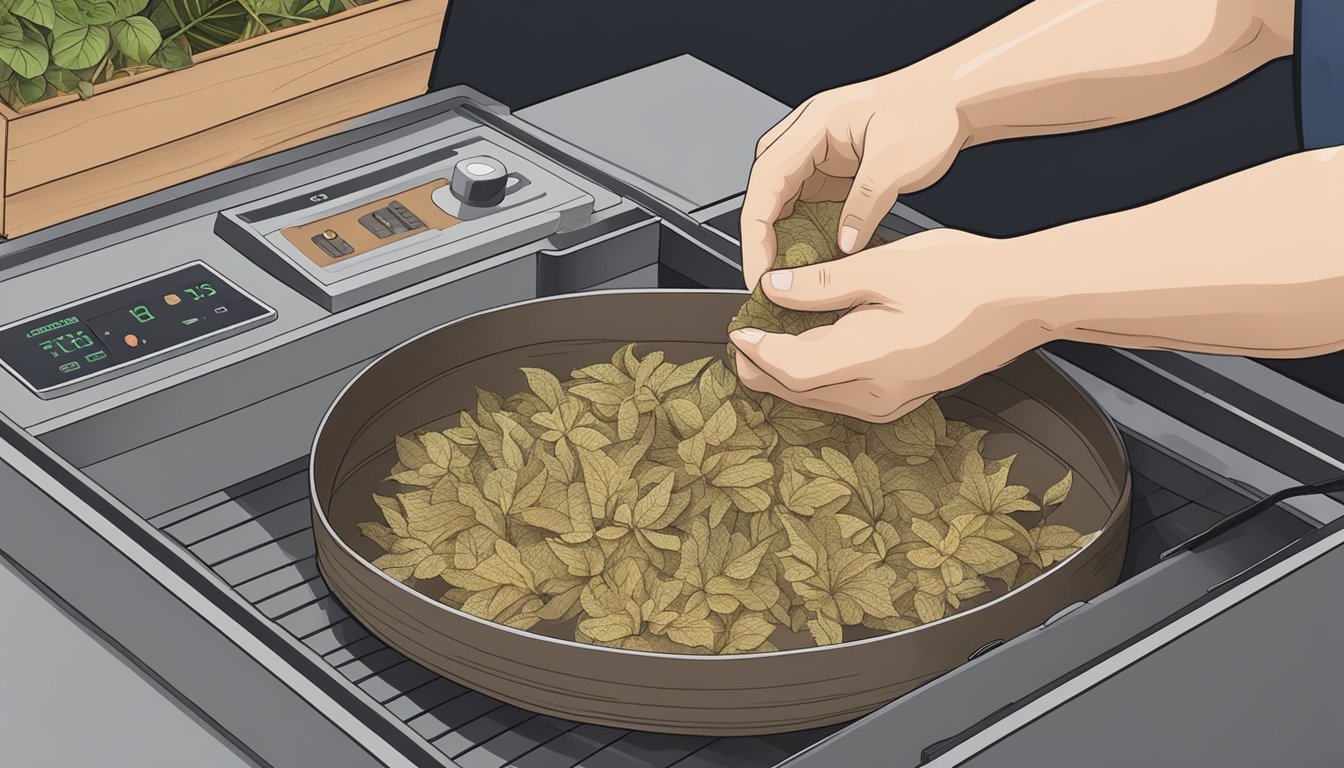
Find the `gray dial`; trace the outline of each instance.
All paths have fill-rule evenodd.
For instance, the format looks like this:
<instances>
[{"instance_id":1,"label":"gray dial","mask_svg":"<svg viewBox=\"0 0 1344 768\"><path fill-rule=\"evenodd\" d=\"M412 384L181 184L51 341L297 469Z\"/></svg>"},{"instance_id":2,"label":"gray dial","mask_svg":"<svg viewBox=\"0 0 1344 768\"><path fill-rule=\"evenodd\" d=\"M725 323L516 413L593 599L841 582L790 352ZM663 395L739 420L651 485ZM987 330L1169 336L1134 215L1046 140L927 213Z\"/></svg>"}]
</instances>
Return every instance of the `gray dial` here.
<instances>
[{"instance_id":1,"label":"gray dial","mask_svg":"<svg viewBox=\"0 0 1344 768\"><path fill-rule=\"evenodd\" d=\"M497 205L503 200L508 179L508 172L503 163L486 155L464 158L454 165L450 184L453 195L465 204L476 207L489 207Z\"/></svg>"}]
</instances>

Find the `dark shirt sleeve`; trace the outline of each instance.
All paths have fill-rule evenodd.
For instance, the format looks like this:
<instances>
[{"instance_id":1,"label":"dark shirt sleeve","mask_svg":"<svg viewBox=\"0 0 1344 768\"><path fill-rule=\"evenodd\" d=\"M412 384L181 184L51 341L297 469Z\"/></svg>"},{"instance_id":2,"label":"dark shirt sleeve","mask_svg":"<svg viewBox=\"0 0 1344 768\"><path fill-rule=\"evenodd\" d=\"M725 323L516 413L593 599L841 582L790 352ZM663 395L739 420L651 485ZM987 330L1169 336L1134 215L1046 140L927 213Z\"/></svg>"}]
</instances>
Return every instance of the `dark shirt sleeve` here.
<instances>
[{"instance_id":1,"label":"dark shirt sleeve","mask_svg":"<svg viewBox=\"0 0 1344 768\"><path fill-rule=\"evenodd\" d=\"M1300 133L1304 149L1344 145L1344 0L1298 0L1295 36L1295 65Z\"/></svg>"}]
</instances>

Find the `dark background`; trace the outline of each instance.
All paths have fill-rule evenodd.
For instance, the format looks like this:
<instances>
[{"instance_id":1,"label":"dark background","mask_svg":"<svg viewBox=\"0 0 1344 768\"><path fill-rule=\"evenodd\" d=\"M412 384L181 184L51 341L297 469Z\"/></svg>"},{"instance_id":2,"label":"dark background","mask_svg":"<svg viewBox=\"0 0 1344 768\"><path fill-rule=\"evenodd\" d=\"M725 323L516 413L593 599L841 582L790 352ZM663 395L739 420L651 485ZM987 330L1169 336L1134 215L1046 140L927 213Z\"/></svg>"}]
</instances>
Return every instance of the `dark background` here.
<instances>
[{"instance_id":1,"label":"dark background","mask_svg":"<svg viewBox=\"0 0 1344 768\"><path fill-rule=\"evenodd\" d=\"M946 47L1028 4L1020 0L551 0L451 0L430 85L434 90L465 82L516 110L561 94L676 55L691 54L793 107L816 92L896 70ZM966 150L943 179L923 192L902 197L906 203L949 226L994 236L1008 236L1142 204L1300 149L1292 65L1287 59L1271 63L1225 89L1178 109L1130 124L1067 135L1009 141ZM1336 356L1266 363L1324 393L1344 401L1344 357Z\"/></svg>"},{"instance_id":2,"label":"dark background","mask_svg":"<svg viewBox=\"0 0 1344 768\"><path fill-rule=\"evenodd\" d=\"M938 51L1027 4L1019 0L571 0L452 0L430 88L466 83L516 109L687 52L793 107L818 91L892 71ZM1010 141L964 151L943 181L904 200L948 225L990 235L1010 235L1140 204L1299 149L1291 62L1284 60L1269 65L1219 93L1163 115L1130 124L1070 135Z\"/></svg>"}]
</instances>

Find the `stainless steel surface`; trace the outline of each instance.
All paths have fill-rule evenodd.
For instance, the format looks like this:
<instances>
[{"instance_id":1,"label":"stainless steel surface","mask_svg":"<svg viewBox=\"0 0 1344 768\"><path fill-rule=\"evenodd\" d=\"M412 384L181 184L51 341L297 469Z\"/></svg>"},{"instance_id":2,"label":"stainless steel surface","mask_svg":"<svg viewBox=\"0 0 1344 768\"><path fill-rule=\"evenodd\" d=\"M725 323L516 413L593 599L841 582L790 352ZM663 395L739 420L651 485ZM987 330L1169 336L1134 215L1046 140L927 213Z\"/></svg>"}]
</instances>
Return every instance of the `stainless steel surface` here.
<instances>
[{"instance_id":1,"label":"stainless steel surface","mask_svg":"<svg viewBox=\"0 0 1344 768\"><path fill-rule=\"evenodd\" d=\"M48 594L4 557L0 557L0 604L5 610L5 630L0 633L0 657L9 660L0 699L0 763L23 768L72 768L76 766L104 766L108 768L178 768L187 754L198 768L257 768L257 763L234 747L131 661L59 604L59 598Z\"/></svg>"}]
</instances>

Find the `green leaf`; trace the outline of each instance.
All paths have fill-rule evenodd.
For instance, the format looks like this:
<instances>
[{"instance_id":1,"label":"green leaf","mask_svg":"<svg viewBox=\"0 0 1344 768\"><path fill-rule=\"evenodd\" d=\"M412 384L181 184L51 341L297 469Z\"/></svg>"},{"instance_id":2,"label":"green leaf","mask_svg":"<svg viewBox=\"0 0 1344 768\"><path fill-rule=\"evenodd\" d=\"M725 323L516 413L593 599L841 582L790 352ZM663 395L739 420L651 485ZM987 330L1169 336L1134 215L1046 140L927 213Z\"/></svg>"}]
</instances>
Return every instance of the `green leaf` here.
<instances>
[{"instance_id":1,"label":"green leaf","mask_svg":"<svg viewBox=\"0 0 1344 768\"><path fill-rule=\"evenodd\" d=\"M47 29L51 29L55 22L55 11L51 0L5 0L4 4L13 15L26 19L31 22Z\"/></svg>"},{"instance_id":2,"label":"green leaf","mask_svg":"<svg viewBox=\"0 0 1344 768\"><path fill-rule=\"evenodd\" d=\"M119 19L127 19L141 13L148 6L148 0L107 0L113 8Z\"/></svg>"},{"instance_id":3,"label":"green leaf","mask_svg":"<svg viewBox=\"0 0 1344 768\"><path fill-rule=\"evenodd\" d=\"M18 92L15 81L17 79L12 75L4 79L0 79L0 101L16 109L22 108L24 104Z\"/></svg>"},{"instance_id":4,"label":"green leaf","mask_svg":"<svg viewBox=\"0 0 1344 768\"><path fill-rule=\"evenodd\" d=\"M34 78L42 76L45 72L50 60L45 46L40 42L25 38L16 43L12 43L6 38L0 45L0 60L12 68L15 73L23 78Z\"/></svg>"},{"instance_id":5,"label":"green leaf","mask_svg":"<svg viewBox=\"0 0 1344 768\"><path fill-rule=\"evenodd\" d=\"M56 89L63 93L76 93L80 80L74 73L53 64L48 66L45 75L46 80Z\"/></svg>"},{"instance_id":6,"label":"green leaf","mask_svg":"<svg viewBox=\"0 0 1344 768\"><path fill-rule=\"evenodd\" d=\"M180 26L179 20L174 17L172 8L169 2L156 2L147 15L156 25L156 27L165 32L174 31Z\"/></svg>"},{"instance_id":7,"label":"green leaf","mask_svg":"<svg viewBox=\"0 0 1344 768\"><path fill-rule=\"evenodd\" d=\"M84 26L109 24L119 18L117 10L112 3L105 0L51 0L56 15L74 24Z\"/></svg>"},{"instance_id":8,"label":"green leaf","mask_svg":"<svg viewBox=\"0 0 1344 768\"><path fill-rule=\"evenodd\" d=\"M93 83L85 80L80 80L77 86L77 93L81 99L87 99L92 97L94 93Z\"/></svg>"},{"instance_id":9,"label":"green leaf","mask_svg":"<svg viewBox=\"0 0 1344 768\"><path fill-rule=\"evenodd\" d=\"M81 70L96 66L108 53L110 42L109 32L105 26L89 26L87 27L76 27L55 36L52 46L52 58L58 65L71 70Z\"/></svg>"},{"instance_id":10,"label":"green leaf","mask_svg":"<svg viewBox=\"0 0 1344 768\"><path fill-rule=\"evenodd\" d=\"M17 83L17 90L20 97L26 104L31 104L41 100L45 97L47 89L47 83L44 77L38 76L39 77L19 79Z\"/></svg>"},{"instance_id":11,"label":"green leaf","mask_svg":"<svg viewBox=\"0 0 1344 768\"><path fill-rule=\"evenodd\" d=\"M0 45L12 46L16 46L22 43L25 38L24 32L16 17L9 13L0 13Z\"/></svg>"},{"instance_id":12,"label":"green leaf","mask_svg":"<svg viewBox=\"0 0 1344 768\"><path fill-rule=\"evenodd\" d=\"M150 63L171 71L187 68L192 65L191 55L177 45L170 43L161 47L151 58Z\"/></svg>"},{"instance_id":13,"label":"green leaf","mask_svg":"<svg viewBox=\"0 0 1344 768\"><path fill-rule=\"evenodd\" d=\"M138 63L147 63L163 42L159 31L149 19L136 16L115 22L110 26L110 34L120 50L129 58Z\"/></svg>"}]
</instances>

